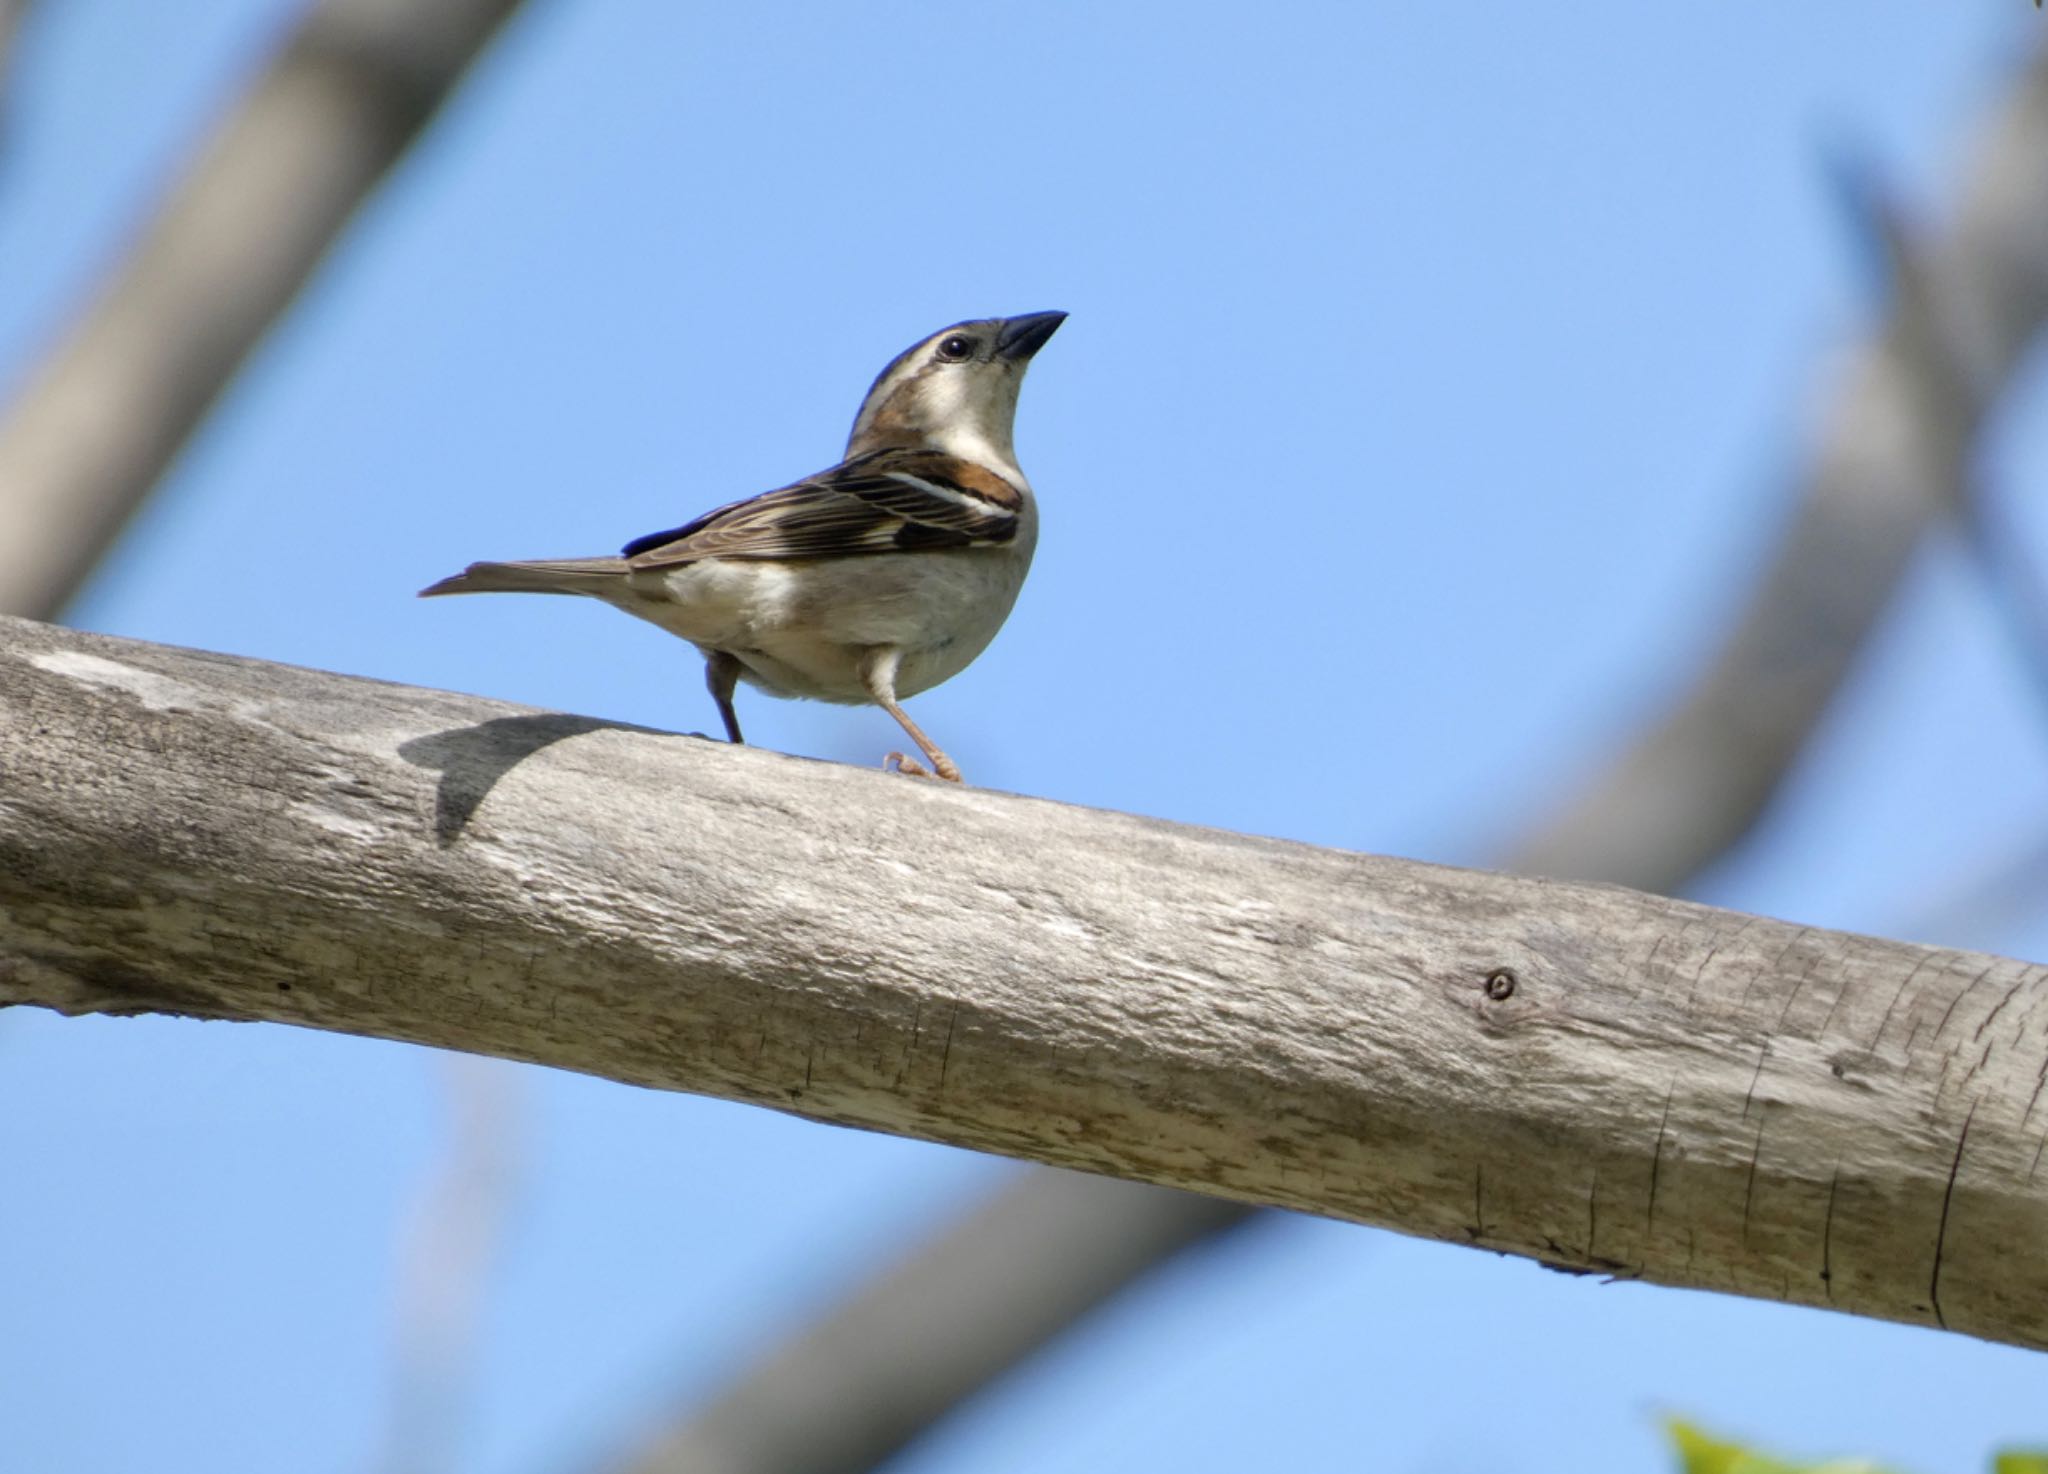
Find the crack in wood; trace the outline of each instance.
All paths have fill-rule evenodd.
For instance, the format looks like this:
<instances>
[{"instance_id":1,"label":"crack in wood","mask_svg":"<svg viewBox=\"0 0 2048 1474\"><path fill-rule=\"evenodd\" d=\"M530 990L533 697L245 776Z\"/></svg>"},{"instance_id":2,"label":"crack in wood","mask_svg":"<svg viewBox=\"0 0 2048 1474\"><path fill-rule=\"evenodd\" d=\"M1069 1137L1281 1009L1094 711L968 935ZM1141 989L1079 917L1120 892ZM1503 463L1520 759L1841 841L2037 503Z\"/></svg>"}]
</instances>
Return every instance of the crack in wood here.
<instances>
[{"instance_id":1,"label":"crack in wood","mask_svg":"<svg viewBox=\"0 0 2048 1474\"><path fill-rule=\"evenodd\" d=\"M950 1054L959 1011L958 1003L949 1010L946 1035L942 1045L941 1067L938 1085L940 1092L945 1089L950 1062Z\"/></svg>"},{"instance_id":2,"label":"crack in wood","mask_svg":"<svg viewBox=\"0 0 2048 1474\"><path fill-rule=\"evenodd\" d=\"M2006 1008L2025 986L2028 977L2023 973L2019 980L2015 982L1985 1016L1972 1037L1980 1039L2000 1013ZM1987 974L1992 968L1986 968Z\"/></svg>"},{"instance_id":3,"label":"crack in wood","mask_svg":"<svg viewBox=\"0 0 2048 1474\"><path fill-rule=\"evenodd\" d=\"M1762 1142L1768 1119L1768 1102L1759 1117L1756 1135L1753 1143L1746 1175L1741 1234L1741 1240L1746 1248L1749 1242L1749 1234L1755 1187Z\"/></svg>"},{"instance_id":4,"label":"crack in wood","mask_svg":"<svg viewBox=\"0 0 2048 1474\"><path fill-rule=\"evenodd\" d=\"M1977 987L1996 965L1995 959L1990 962L1960 990L1955 995L1944 1010L1934 1029L1932 1037L1939 1038L1949 1023L1956 1009L1967 995Z\"/></svg>"},{"instance_id":5,"label":"crack in wood","mask_svg":"<svg viewBox=\"0 0 2048 1474\"><path fill-rule=\"evenodd\" d=\"M1762 1045L1745 1097L1742 1113L1744 1119L1748 1118L1759 1081L1770 1052L1770 1042L1767 1038Z\"/></svg>"},{"instance_id":6,"label":"crack in wood","mask_svg":"<svg viewBox=\"0 0 2048 1474\"><path fill-rule=\"evenodd\" d=\"M1941 1304L1940 1287L1946 1238L1955 1186L1967 1140L1978 1104L1973 1102L1964 1122L1949 1172L1942 1203L1930 1283L1930 1299L1937 1324L1945 1330L1949 1327Z\"/></svg>"},{"instance_id":7,"label":"crack in wood","mask_svg":"<svg viewBox=\"0 0 2048 1474\"><path fill-rule=\"evenodd\" d=\"M1823 1246L1821 1277L1828 1299L1832 1302L1834 1298L1832 1260L1832 1231L1840 1173L1840 1164L1838 1160L1831 1173L1823 1229Z\"/></svg>"},{"instance_id":8,"label":"crack in wood","mask_svg":"<svg viewBox=\"0 0 2048 1474\"><path fill-rule=\"evenodd\" d=\"M1646 1215L1645 1234L1646 1239L1651 1236L1654 1226L1663 1145L1675 1089L1675 1080L1668 1088L1653 1148L1653 1157L1650 1170L1648 1200Z\"/></svg>"},{"instance_id":9,"label":"crack in wood","mask_svg":"<svg viewBox=\"0 0 2048 1474\"><path fill-rule=\"evenodd\" d=\"M1790 1012L1822 959L1817 955L1810 959L1795 981L1789 995L1776 1020L1774 1027L1782 1030L1785 1026ZM1801 929L1803 934L1811 928Z\"/></svg>"},{"instance_id":10,"label":"crack in wood","mask_svg":"<svg viewBox=\"0 0 2048 1474\"><path fill-rule=\"evenodd\" d=\"M1914 965L1893 995L1884 1012L1870 1046L1873 1052L1877 1051L1899 1003L1919 975L1932 961L1933 957L1923 957Z\"/></svg>"}]
</instances>

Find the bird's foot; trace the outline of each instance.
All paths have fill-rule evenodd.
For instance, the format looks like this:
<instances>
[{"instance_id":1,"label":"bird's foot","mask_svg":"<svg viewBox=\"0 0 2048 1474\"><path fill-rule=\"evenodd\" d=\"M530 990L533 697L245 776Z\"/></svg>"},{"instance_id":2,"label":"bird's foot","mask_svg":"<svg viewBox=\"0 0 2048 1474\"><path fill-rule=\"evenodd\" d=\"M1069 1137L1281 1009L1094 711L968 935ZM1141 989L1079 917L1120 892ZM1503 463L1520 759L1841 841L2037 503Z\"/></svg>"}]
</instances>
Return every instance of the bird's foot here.
<instances>
[{"instance_id":1,"label":"bird's foot","mask_svg":"<svg viewBox=\"0 0 2048 1474\"><path fill-rule=\"evenodd\" d=\"M964 780L960 771L949 759L941 755L935 759L936 774L900 751L892 751L885 755L883 762L884 770L921 778L937 777L942 780L964 785Z\"/></svg>"}]
</instances>

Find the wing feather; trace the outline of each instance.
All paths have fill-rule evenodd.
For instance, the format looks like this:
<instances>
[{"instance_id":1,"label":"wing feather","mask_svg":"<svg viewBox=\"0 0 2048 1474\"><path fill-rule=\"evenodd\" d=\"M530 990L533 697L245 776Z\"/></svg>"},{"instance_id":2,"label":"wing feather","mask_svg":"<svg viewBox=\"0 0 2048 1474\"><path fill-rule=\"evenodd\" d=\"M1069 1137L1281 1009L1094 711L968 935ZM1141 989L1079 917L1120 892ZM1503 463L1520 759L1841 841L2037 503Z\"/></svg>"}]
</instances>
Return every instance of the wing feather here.
<instances>
[{"instance_id":1,"label":"wing feather","mask_svg":"<svg viewBox=\"0 0 2048 1474\"><path fill-rule=\"evenodd\" d=\"M636 539L622 551L633 571L679 566L712 557L757 560L797 560L999 545L1015 538L1022 501L1021 491L985 468L940 452L887 449L859 457L812 478L714 510L678 528Z\"/></svg>"}]
</instances>

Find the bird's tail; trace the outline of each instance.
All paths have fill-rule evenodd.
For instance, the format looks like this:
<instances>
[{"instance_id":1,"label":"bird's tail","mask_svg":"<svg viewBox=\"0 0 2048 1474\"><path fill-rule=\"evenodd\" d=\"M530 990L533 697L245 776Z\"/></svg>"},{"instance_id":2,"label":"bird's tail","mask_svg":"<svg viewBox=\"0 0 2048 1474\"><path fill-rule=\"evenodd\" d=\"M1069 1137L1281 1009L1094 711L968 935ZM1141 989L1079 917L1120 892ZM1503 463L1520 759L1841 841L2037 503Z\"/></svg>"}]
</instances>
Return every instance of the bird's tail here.
<instances>
[{"instance_id":1,"label":"bird's tail","mask_svg":"<svg viewBox=\"0 0 2048 1474\"><path fill-rule=\"evenodd\" d=\"M420 597L483 592L518 592L587 595L603 598L617 591L628 567L624 559L615 557L474 563L459 574L444 579L420 591Z\"/></svg>"}]
</instances>

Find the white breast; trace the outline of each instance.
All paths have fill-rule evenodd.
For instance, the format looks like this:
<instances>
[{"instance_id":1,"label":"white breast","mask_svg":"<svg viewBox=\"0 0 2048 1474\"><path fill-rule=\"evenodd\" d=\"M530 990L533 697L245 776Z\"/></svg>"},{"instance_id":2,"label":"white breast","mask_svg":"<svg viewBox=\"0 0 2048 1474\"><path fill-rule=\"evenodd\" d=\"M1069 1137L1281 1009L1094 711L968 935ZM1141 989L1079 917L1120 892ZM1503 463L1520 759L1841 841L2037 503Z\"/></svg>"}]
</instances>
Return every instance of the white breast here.
<instances>
[{"instance_id":1,"label":"white breast","mask_svg":"<svg viewBox=\"0 0 2048 1474\"><path fill-rule=\"evenodd\" d=\"M897 646L905 652L897 683L901 698L931 688L965 668L991 641L1015 603L1036 545L1036 511L1027 493L1015 541L1000 547L865 556L794 563L710 559L638 578L621 607L709 650L726 650L738 657L755 683L779 694L850 703L869 700L857 674L861 656L875 646Z\"/></svg>"}]
</instances>

